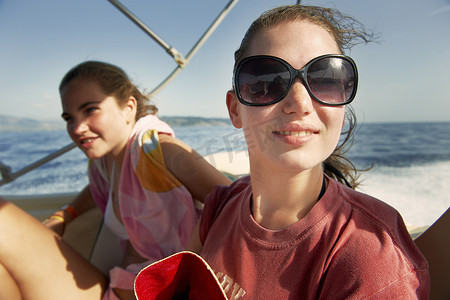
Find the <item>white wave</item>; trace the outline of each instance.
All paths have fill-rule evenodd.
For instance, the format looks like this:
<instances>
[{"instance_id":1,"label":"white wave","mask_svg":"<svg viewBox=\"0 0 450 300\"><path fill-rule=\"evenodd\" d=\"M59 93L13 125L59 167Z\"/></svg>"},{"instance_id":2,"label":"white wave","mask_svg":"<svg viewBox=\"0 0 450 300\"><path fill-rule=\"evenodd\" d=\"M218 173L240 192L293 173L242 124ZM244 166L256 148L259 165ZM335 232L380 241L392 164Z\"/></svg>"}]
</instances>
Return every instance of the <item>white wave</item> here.
<instances>
[{"instance_id":1,"label":"white wave","mask_svg":"<svg viewBox=\"0 0 450 300\"><path fill-rule=\"evenodd\" d=\"M391 205L399 211L407 225L419 226L430 225L450 206L450 186L449 182L450 168L450 161L444 161L421 166L401 167L376 167L362 175L363 183L359 190L375 197Z\"/></svg>"}]
</instances>

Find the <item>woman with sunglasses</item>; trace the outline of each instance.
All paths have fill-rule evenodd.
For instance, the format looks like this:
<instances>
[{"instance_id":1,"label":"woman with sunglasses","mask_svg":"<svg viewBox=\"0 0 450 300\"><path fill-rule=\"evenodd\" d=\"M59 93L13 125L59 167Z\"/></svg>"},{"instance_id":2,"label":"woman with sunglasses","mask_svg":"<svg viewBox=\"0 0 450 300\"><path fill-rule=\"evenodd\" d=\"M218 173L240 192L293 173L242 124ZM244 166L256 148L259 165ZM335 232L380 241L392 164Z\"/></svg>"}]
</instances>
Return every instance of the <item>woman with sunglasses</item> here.
<instances>
[{"instance_id":1,"label":"woman with sunglasses","mask_svg":"<svg viewBox=\"0 0 450 300\"><path fill-rule=\"evenodd\" d=\"M90 160L89 169L89 184L67 208L56 212L42 224L22 210L0 198L0 299L134 299L133 284L136 273L144 266L184 249L187 245L198 218L198 211L194 205L194 199L202 201L216 184L229 184L230 180L215 169L189 147L174 137L174 130L155 116L156 109L129 79L123 70L111 64L88 60L76 66L67 73L60 83L60 92L63 111L62 116L66 123L69 136ZM107 277L60 238L68 222L96 205L104 212L104 224L122 240L124 251L122 262L110 270Z\"/></svg>"},{"instance_id":2,"label":"woman with sunglasses","mask_svg":"<svg viewBox=\"0 0 450 300\"><path fill-rule=\"evenodd\" d=\"M233 89L226 94L226 101L230 118L235 127L243 129L248 147L250 166L250 176L239 179L230 186L217 187L207 198L198 231L193 237L191 249L201 255L212 268L229 299L411 299L428 297L429 279L427 263L410 237L398 212L383 202L354 190L357 185L357 170L343 155L343 150L355 125L355 116L348 104L354 100L358 78L356 66L350 57L343 55L343 50L362 39L367 42L363 28L357 21L331 9L295 5L276 8L265 13L251 25L235 55ZM343 134L343 143L338 142Z\"/></svg>"}]
</instances>

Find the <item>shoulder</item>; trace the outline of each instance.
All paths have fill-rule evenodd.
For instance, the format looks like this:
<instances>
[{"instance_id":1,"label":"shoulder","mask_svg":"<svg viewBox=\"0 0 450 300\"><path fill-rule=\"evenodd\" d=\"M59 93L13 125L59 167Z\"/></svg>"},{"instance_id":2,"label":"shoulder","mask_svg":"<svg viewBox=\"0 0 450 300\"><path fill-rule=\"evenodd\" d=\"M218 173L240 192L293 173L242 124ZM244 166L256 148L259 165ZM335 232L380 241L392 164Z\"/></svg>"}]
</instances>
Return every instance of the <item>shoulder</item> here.
<instances>
[{"instance_id":1,"label":"shoulder","mask_svg":"<svg viewBox=\"0 0 450 300\"><path fill-rule=\"evenodd\" d=\"M200 235L203 242L212 224L224 209L234 211L238 211L237 209L233 209L235 205L239 205L246 196L251 195L251 183L250 176L246 176L234 181L230 186L220 185L216 186L210 194L206 197L200 227Z\"/></svg>"},{"instance_id":2,"label":"shoulder","mask_svg":"<svg viewBox=\"0 0 450 300\"><path fill-rule=\"evenodd\" d=\"M165 135L170 136L174 136L174 133L171 127L154 115L148 115L139 119L134 126L128 142L127 149L128 153L127 157L132 161L132 165L136 165L142 152L147 155L154 156L159 160L162 158L160 137Z\"/></svg>"},{"instance_id":3,"label":"shoulder","mask_svg":"<svg viewBox=\"0 0 450 300\"><path fill-rule=\"evenodd\" d=\"M370 195L354 190L331 179L329 180L333 196L339 195L343 202L343 205L352 211L352 218L357 218L358 221L362 222L374 227L378 227L382 230L386 230L391 233L391 229L395 228L406 229L402 218L398 211L388 204Z\"/></svg>"},{"instance_id":4,"label":"shoulder","mask_svg":"<svg viewBox=\"0 0 450 300\"><path fill-rule=\"evenodd\" d=\"M228 203L231 199L235 199L242 195L245 190L251 192L251 183L250 176L245 176L238 179L228 186L223 185L219 185L215 187L213 191L208 195L205 201L205 208L208 206L217 207L217 205L223 206Z\"/></svg>"},{"instance_id":5,"label":"shoulder","mask_svg":"<svg viewBox=\"0 0 450 300\"><path fill-rule=\"evenodd\" d=\"M166 123L160 120L157 116L153 115L148 115L139 119L134 126L129 139L128 143L128 147L130 151L135 152L139 148L148 148L151 150L160 144L158 135L161 134L172 136L175 136L173 129Z\"/></svg>"},{"instance_id":6,"label":"shoulder","mask_svg":"<svg viewBox=\"0 0 450 300\"><path fill-rule=\"evenodd\" d=\"M171 135L163 133L162 134L158 134L158 139L162 149L165 155L169 155L174 156L181 153L192 152L192 148L183 142L172 135Z\"/></svg>"},{"instance_id":7,"label":"shoulder","mask_svg":"<svg viewBox=\"0 0 450 300\"><path fill-rule=\"evenodd\" d=\"M410 292L415 294L415 290L426 290L428 269L426 261L415 245L408 232L401 216L396 210L387 204L373 197L346 187L337 183L333 183L335 195L340 195L343 200L341 207L337 210L337 214L331 222L330 227L338 228L338 232L332 249L328 266L328 274L333 275L329 278L341 278L343 285L349 285L348 290L356 287L369 294L391 295L398 293L405 295ZM343 272L348 274L342 278Z\"/></svg>"},{"instance_id":8,"label":"shoulder","mask_svg":"<svg viewBox=\"0 0 450 300\"><path fill-rule=\"evenodd\" d=\"M168 134L174 136L174 132L172 128L166 123L159 119L157 116L153 115L149 115L142 117L138 120L134 126L132 134L132 136L151 130L155 130L159 133L163 133Z\"/></svg>"},{"instance_id":9,"label":"shoulder","mask_svg":"<svg viewBox=\"0 0 450 300\"><path fill-rule=\"evenodd\" d=\"M374 243L378 243L389 240L393 247L401 249L416 248L407 230L402 217L398 211L386 203L376 198L358 191L353 190L345 186L334 181L334 194L339 195L342 199L342 206L338 213L344 214L347 223L348 230L352 229L358 234L354 237L360 236Z\"/></svg>"}]
</instances>

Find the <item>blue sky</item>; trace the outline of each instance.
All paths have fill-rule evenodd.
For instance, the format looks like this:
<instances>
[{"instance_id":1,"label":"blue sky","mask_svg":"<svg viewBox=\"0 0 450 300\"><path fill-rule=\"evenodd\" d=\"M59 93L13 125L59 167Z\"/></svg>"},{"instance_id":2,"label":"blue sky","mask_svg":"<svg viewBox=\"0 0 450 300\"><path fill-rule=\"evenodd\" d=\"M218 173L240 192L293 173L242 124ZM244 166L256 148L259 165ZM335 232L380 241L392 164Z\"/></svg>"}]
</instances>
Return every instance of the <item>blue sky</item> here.
<instances>
[{"instance_id":1,"label":"blue sky","mask_svg":"<svg viewBox=\"0 0 450 300\"><path fill-rule=\"evenodd\" d=\"M106 0L40 0L0 0L0 115L49 120L60 120L61 108L57 88L60 80L67 70L84 60L102 60L121 66L139 87L151 91L176 67L173 59L143 32ZM356 46L349 54L356 60L360 74L359 94L353 104L360 121L379 122L450 121L450 95L448 91L450 63L450 0L380 0L376 1L354 0L309 0L301 3L334 7L358 19L367 27L381 34L380 43ZM161 92L153 99L163 116L183 115L226 118L225 93L231 86L233 54L250 23L264 10L283 4L293 4L297 1L265 0L240 0L184 70ZM229 0L123 0L120 2L134 13L147 25L185 56Z\"/></svg>"}]
</instances>

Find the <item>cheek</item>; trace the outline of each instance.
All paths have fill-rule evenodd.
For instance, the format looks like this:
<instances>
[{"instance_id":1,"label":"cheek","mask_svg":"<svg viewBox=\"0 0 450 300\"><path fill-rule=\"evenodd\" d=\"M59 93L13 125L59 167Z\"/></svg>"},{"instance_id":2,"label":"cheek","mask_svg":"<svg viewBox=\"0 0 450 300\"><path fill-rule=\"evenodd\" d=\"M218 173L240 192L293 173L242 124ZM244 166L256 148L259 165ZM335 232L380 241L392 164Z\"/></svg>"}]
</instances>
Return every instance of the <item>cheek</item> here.
<instances>
[{"instance_id":1,"label":"cheek","mask_svg":"<svg viewBox=\"0 0 450 300\"><path fill-rule=\"evenodd\" d=\"M328 138L329 140L337 143L340 137L345 120L345 107L323 107L322 109L316 110L321 121L328 133Z\"/></svg>"},{"instance_id":2,"label":"cheek","mask_svg":"<svg viewBox=\"0 0 450 300\"><path fill-rule=\"evenodd\" d=\"M343 109L338 113L334 114L329 118L327 127L331 134L330 140L331 138L333 143L333 144L337 145L339 141L341 134L345 121L345 110Z\"/></svg>"},{"instance_id":3,"label":"cheek","mask_svg":"<svg viewBox=\"0 0 450 300\"><path fill-rule=\"evenodd\" d=\"M69 125L66 125L66 130L69 136L74 143L78 142L77 141L73 126Z\"/></svg>"},{"instance_id":4,"label":"cheek","mask_svg":"<svg viewBox=\"0 0 450 300\"><path fill-rule=\"evenodd\" d=\"M316 110L317 114L323 123L328 127L336 127L340 129L342 128L344 120L345 114L345 107L335 107L319 105L315 107L315 112Z\"/></svg>"},{"instance_id":5,"label":"cheek","mask_svg":"<svg viewBox=\"0 0 450 300\"><path fill-rule=\"evenodd\" d=\"M337 132L338 131L342 131L342 129L345 123L345 110L343 109L337 113L330 116L330 120L329 122L331 125L331 127L335 128Z\"/></svg>"},{"instance_id":6,"label":"cheek","mask_svg":"<svg viewBox=\"0 0 450 300\"><path fill-rule=\"evenodd\" d=\"M241 120L243 127L253 128L257 128L261 129L263 127L269 127L278 122L279 123L281 119L281 115L275 111L276 105L261 107L254 107L242 106L240 112Z\"/></svg>"},{"instance_id":7,"label":"cheek","mask_svg":"<svg viewBox=\"0 0 450 300\"><path fill-rule=\"evenodd\" d=\"M283 120L280 114L277 114L275 110L275 106L271 107L245 107L241 114L242 126L244 134L248 147L258 151L263 151L266 147L268 143L272 142L273 137L272 132L279 129L283 124Z\"/></svg>"}]
</instances>

